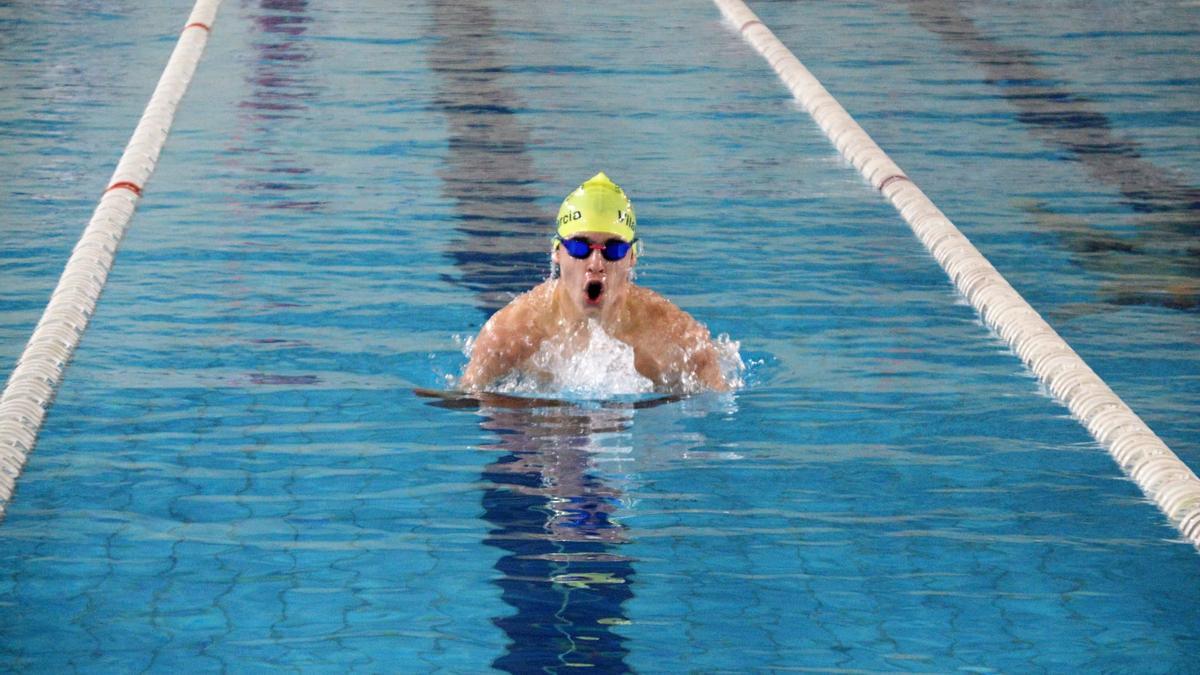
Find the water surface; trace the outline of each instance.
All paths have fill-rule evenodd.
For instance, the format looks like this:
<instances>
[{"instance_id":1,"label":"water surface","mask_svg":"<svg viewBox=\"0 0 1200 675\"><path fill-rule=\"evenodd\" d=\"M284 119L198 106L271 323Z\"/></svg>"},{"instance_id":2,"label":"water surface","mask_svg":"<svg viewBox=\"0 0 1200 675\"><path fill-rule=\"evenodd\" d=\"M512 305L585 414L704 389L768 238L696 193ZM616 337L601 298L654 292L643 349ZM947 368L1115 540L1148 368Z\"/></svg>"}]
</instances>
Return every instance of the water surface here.
<instances>
[{"instance_id":1,"label":"water surface","mask_svg":"<svg viewBox=\"0 0 1200 675\"><path fill-rule=\"evenodd\" d=\"M757 55L703 2L545 8L535 4L228 0L164 154L0 530L0 657L7 668L43 672L286 668L310 671L557 671L589 664L606 672L814 670L1191 670L1198 645L1200 560L1091 438L976 318L893 210L843 161ZM754 9L1081 355L1193 468L1200 464L1200 356L1197 319L1198 8L1181 3L1056 3L1043 7L913 0L905 3L757 3ZM462 344L496 308L547 275L550 222L563 195L601 169L632 194L646 245L638 279L741 344L746 387L652 406L625 400L534 406L421 398L413 388L440 388L463 367ZM166 0L129 6L98 3L76 12L22 2L0 9L0 166L5 206L0 227L0 358L17 358L170 52L188 6Z\"/></svg>"}]
</instances>

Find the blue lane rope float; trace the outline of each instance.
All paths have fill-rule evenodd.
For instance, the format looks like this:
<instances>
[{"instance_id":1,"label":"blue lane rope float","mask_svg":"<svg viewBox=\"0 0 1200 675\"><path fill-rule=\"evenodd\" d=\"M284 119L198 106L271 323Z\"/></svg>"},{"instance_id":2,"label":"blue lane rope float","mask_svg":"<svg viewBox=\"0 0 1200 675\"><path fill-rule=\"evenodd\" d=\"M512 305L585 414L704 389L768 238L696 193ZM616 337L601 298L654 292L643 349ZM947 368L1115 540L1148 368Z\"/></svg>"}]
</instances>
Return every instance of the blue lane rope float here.
<instances>
[{"instance_id":1,"label":"blue lane rope float","mask_svg":"<svg viewBox=\"0 0 1200 675\"><path fill-rule=\"evenodd\" d=\"M0 396L0 518L3 517L28 456L33 449L49 405L63 377L63 373L90 320L121 241L165 143L177 109L202 56L221 0L197 0L155 89L82 236L74 248L48 304Z\"/></svg>"},{"instance_id":2,"label":"blue lane rope float","mask_svg":"<svg viewBox=\"0 0 1200 675\"><path fill-rule=\"evenodd\" d=\"M769 64L846 159L890 201L989 327L999 334L1054 395L1062 401L1127 474L1157 505L1187 540L1200 549L1200 479L1169 449L1163 441L1109 388L1035 310L1017 292L957 228L867 134L794 55L741 0L713 0L729 23Z\"/></svg>"}]
</instances>

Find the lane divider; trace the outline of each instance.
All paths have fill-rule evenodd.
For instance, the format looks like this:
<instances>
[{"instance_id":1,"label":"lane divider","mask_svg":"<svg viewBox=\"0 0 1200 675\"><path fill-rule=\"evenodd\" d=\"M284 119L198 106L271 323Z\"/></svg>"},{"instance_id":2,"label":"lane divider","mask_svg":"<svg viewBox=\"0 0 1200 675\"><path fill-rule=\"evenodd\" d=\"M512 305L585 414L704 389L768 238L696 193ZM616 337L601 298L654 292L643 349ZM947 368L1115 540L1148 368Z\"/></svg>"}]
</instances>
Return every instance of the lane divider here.
<instances>
[{"instance_id":1,"label":"lane divider","mask_svg":"<svg viewBox=\"0 0 1200 675\"><path fill-rule=\"evenodd\" d=\"M177 109L203 53L221 0L197 0L155 89L82 236L74 248L48 304L0 396L0 519L6 511L18 478L34 445L46 414L67 365L90 320L121 241L165 143Z\"/></svg>"},{"instance_id":2,"label":"lane divider","mask_svg":"<svg viewBox=\"0 0 1200 675\"><path fill-rule=\"evenodd\" d=\"M988 326L1001 336L1056 397L1062 401L1131 478L1159 507L1186 539L1200 549L1200 480L1070 347L871 138L776 36L741 0L713 0L729 23L769 64L847 160L890 201Z\"/></svg>"}]
</instances>

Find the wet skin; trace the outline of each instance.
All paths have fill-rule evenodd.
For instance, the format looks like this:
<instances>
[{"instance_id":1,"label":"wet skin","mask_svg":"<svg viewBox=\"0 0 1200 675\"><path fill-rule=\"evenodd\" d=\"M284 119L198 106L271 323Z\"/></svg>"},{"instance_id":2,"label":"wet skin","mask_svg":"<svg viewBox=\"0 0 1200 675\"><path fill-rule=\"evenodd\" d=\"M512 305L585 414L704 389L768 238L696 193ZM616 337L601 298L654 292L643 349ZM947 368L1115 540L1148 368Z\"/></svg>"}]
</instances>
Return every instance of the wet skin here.
<instances>
[{"instance_id":1,"label":"wet skin","mask_svg":"<svg viewBox=\"0 0 1200 675\"><path fill-rule=\"evenodd\" d=\"M593 324L633 349L635 369L662 391L680 392L704 389L724 391L729 388L721 373L717 351L706 328L662 296L629 280L638 258L635 249L619 261L606 261L599 250L592 250L585 259L573 258L560 246L553 251L552 260L560 268L559 278L546 280L496 313L484 326L474 344L471 359L459 383L465 391L479 391L515 370L539 379L552 380L552 374L538 372L531 359L546 343L572 352L586 347ZM593 245L603 245L612 235L585 231L575 236L588 239Z\"/></svg>"}]
</instances>

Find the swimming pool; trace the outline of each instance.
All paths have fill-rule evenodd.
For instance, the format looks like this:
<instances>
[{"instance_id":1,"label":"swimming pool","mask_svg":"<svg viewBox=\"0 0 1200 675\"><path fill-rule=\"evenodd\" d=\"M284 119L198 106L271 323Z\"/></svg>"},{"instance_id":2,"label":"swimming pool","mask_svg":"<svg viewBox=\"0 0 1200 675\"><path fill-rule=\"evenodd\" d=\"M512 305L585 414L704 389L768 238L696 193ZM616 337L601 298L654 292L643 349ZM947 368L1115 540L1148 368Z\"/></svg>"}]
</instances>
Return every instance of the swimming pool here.
<instances>
[{"instance_id":1,"label":"swimming pool","mask_svg":"<svg viewBox=\"0 0 1200 675\"><path fill-rule=\"evenodd\" d=\"M227 2L166 150L0 530L0 649L6 667L40 671L210 669L525 671L592 664L606 671L820 670L1194 670L1200 561L1108 457L967 308L894 211L847 166L760 60L706 3L540 11L537 5L362 3L352 11L311 1ZM1199 466L1195 165L1200 153L1195 6L1083 3L1043 8L919 3L754 4L755 10L1026 297L1189 465ZM652 407L623 402L523 409L430 405L412 387L443 387L464 363L460 345L498 305L546 275L549 220L565 192L601 168L632 193L647 244L638 279L741 343L746 388ZM0 358L18 355L160 71L188 5L162 1L74 14L13 5L2 12L5 152Z\"/></svg>"}]
</instances>

